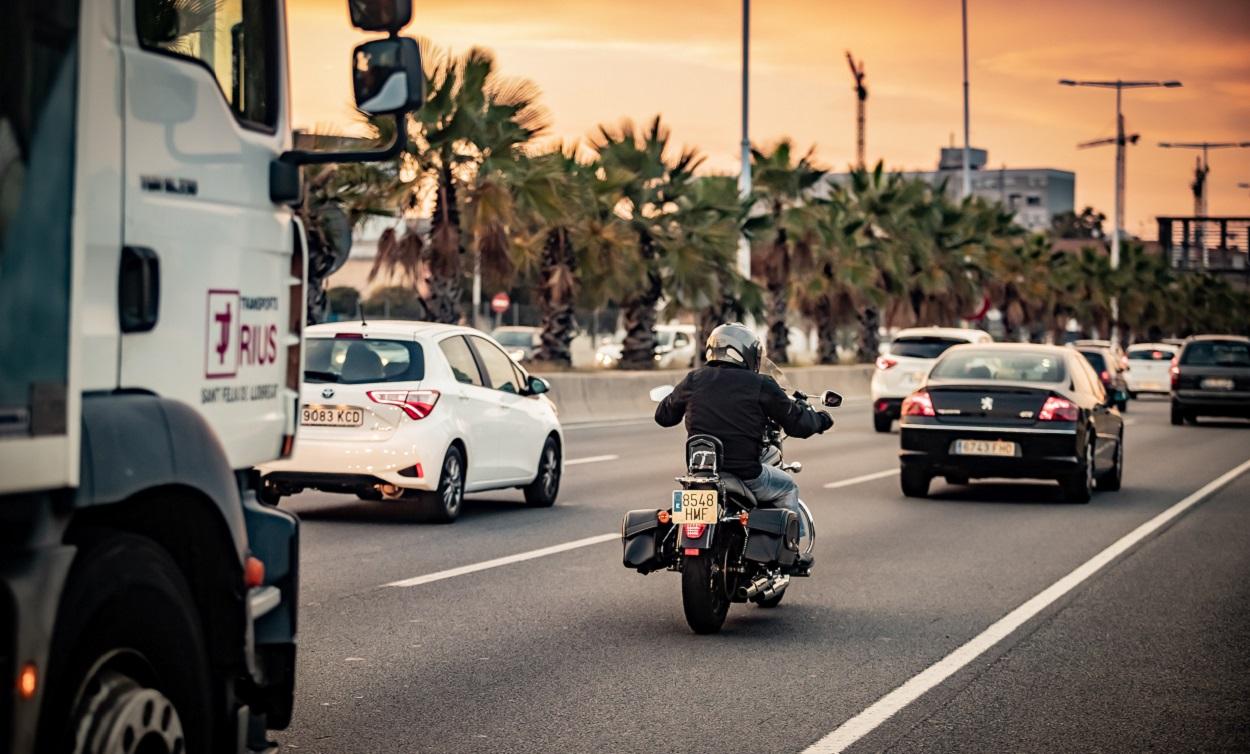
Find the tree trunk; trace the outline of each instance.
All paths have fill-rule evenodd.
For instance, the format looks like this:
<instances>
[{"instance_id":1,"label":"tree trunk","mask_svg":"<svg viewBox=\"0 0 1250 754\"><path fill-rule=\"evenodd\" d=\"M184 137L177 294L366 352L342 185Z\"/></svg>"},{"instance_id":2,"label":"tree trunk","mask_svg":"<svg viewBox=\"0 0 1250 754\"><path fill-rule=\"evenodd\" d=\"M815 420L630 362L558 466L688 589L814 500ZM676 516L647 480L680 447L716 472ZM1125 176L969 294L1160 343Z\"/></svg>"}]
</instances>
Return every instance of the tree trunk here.
<instances>
[{"instance_id":1,"label":"tree trunk","mask_svg":"<svg viewBox=\"0 0 1250 754\"><path fill-rule=\"evenodd\" d=\"M830 297L824 295L816 305L814 318L817 331L817 359L819 364L834 364L838 363L836 334L837 330L834 303Z\"/></svg>"},{"instance_id":2,"label":"tree trunk","mask_svg":"<svg viewBox=\"0 0 1250 754\"><path fill-rule=\"evenodd\" d=\"M464 253L459 224L459 211L454 180L449 165L445 162L440 174L437 197L431 224L431 242L428 246L430 275L428 284L429 294L422 302L432 321L448 324L457 324L462 319L463 277L462 257Z\"/></svg>"},{"instance_id":3,"label":"tree trunk","mask_svg":"<svg viewBox=\"0 0 1250 754\"><path fill-rule=\"evenodd\" d=\"M641 295L632 298L623 304L624 323L626 331L619 368L623 369L644 370L655 369L655 341L656 307L662 295L662 280L656 266L656 253L650 234L640 233L640 252L647 266L647 286Z\"/></svg>"},{"instance_id":4,"label":"tree trunk","mask_svg":"<svg viewBox=\"0 0 1250 754\"><path fill-rule=\"evenodd\" d=\"M782 364L787 362L788 339L787 316L789 305L790 262L788 242L785 228L780 228L777 233L772 249L766 264L766 283L768 294L767 328L767 356L773 363Z\"/></svg>"},{"instance_id":5,"label":"tree trunk","mask_svg":"<svg viewBox=\"0 0 1250 754\"><path fill-rule=\"evenodd\" d=\"M874 363L879 354L879 338L880 312L875 306L864 307L860 315L861 332L858 353L859 363Z\"/></svg>"},{"instance_id":6,"label":"tree trunk","mask_svg":"<svg viewBox=\"0 0 1250 754\"><path fill-rule=\"evenodd\" d=\"M572 284L576 259L565 228L555 228L548 232L545 243L542 270L543 283L540 288L540 304L542 312L541 331L541 343L536 360L568 367L572 366L570 346L575 327Z\"/></svg>"}]
</instances>

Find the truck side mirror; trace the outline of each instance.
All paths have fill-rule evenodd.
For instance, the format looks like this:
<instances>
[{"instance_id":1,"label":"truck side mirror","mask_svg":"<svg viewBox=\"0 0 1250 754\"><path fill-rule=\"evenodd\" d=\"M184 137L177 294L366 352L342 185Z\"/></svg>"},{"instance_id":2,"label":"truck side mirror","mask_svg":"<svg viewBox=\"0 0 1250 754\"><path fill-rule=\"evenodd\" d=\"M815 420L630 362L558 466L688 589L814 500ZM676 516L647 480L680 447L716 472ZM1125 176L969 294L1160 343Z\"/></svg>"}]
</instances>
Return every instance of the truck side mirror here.
<instances>
[{"instance_id":1,"label":"truck side mirror","mask_svg":"<svg viewBox=\"0 0 1250 754\"><path fill-rule=\"evenodd\" d=\"M377 31L396 33L411 21L412 0L348 0L352 25L366 31Z\"/></svg>"},{"instance_id":2,"label":"truck side mirror","mask_svg":"<svg viewBox=\"0 0 1250 754\"><path fill-rule=\"evenodd\" d=\"M364 43L356 47L353 54L353 84L357 108L370 115L378 115L410 112L419 109L424 100L424 74L421 64L419 47L413 39L402 37L391 37Z\"/></svg>"}]
</instances>

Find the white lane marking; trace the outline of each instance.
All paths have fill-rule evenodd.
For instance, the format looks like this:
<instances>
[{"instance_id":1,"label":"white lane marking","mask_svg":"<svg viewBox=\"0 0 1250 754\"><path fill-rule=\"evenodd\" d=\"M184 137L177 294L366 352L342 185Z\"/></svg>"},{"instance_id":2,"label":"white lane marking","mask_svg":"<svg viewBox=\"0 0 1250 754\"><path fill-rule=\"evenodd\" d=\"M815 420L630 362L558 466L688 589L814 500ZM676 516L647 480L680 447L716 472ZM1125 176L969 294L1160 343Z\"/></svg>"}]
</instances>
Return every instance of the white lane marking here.
<instances>
[{"instance_id":1,"label":"white lane marking","mask_svg":"<svg viewBox=\"0 0 1250 754\"><path fill-rule=\"evenodd\" d=\"M469 574L502 566L525 561L614 540L619 540L620 534L615 532L590 537L517 554L384 584L383 587L412 587ZM828 484L826 488L844 487L899 473L898 468ZM615 459L617 456L598 456L567 461L566 465L580 461L586 463L603 460Z\"/></svg>"},{"instance_id":2,"label":"white lane marking","mask_svg":"<svg viewBox=\"0 0 1250 754\"><path fill-rule=\"evenodd\" d=\"M618 460L621 457L618 455L600 455L566 460L564 465L568 466Z\"/></svg>"},{"instance_id":3,"label":"white lane marking","mask_svg":"<svg viewBox=\"0 0 1250 754\"><path fill-rule=\"evenodd\" d=\"M803 754L835 754L842 752L878 727L896 713L950 677L1125 552L1195 505L1250 469L1249 459L1209 483L1141 525L994 623L978 635L883 697L804 750Z\"/></svg>"},{"instance_id":4,"label":"white lane marking","mask_svg":"<svg viewBox=\"0 0 1250 754\"><path fill-rule=\"evenodd\" d=\"M385 587L412 587L538 558L571 550L620 539L619 531L585 538L548 547L498 558L490 560L384 584Z\"/></svg>"},{"instance_id":5,"label":"white lane marking","mask_svg":"<svg viewBox=\"0 0 1250 754\"><path fill-rule=\"evenodd\" d=\"M884 478L900 474L900 468L891 469L833 482L822 485L826 489L835 489L854 485L865 482Z\"/></svg>"}]
</instances>

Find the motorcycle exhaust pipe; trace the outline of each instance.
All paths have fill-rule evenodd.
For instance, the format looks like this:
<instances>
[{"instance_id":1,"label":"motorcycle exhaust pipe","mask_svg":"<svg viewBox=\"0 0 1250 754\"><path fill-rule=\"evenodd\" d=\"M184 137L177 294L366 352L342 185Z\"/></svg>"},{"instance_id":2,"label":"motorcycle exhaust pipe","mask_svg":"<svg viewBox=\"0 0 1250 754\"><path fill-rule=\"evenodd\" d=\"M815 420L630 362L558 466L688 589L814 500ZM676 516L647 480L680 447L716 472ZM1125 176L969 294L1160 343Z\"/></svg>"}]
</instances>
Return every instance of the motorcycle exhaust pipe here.
<instances>
[{"instance_id":1,"label":"motorcycle exhaust pipe","mask_svg":"<svg viewBox=\"0 0 1250 754\"><path fill-rule=\"evenodd\" d=\"M787 575L783 575L769 583L767 587L761 592L763 599L771 599L785 591L789 584L791 578Z\"/></svg>"},{"instance_id":2,"label":"motorcycle exhaust pipe","mask_svg":"<svg viewBox=\"0 0 1250 754\"><path fill-rule=\"evenodd\" d=\"M747 599L753 599L771 584L771 580L766 576L760 576L747 585L739 588L739 597Z\"/></svg>"}]
</instances>

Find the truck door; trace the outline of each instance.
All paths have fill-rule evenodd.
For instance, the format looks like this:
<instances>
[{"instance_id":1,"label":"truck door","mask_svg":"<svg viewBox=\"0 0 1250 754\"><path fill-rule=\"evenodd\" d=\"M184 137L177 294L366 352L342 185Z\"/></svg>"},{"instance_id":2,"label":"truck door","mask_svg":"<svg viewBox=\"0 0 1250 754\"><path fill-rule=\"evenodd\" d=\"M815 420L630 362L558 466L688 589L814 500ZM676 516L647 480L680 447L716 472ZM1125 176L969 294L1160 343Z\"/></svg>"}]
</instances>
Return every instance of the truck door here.
<instances>
[{"instance_id":1,"label":"truck door","mask_svg":"<svg viewBox=\"0 0 1250 754\"><path fill-rule=\"evenodd\" d=\"M289 142L283 34L278 0L217 0L200 4L165 0L119 0L124 83L124 203L122 285L135 288L118 294L138 302L136 317L122 323L119 388L147 390L189 404L209 420L235 469L275 458L294 405L285 383L294 244L291 213L268 199L269 165ZM160 299L155 312L142 306L153 297Z\"/></svg>"}]
</instances>

